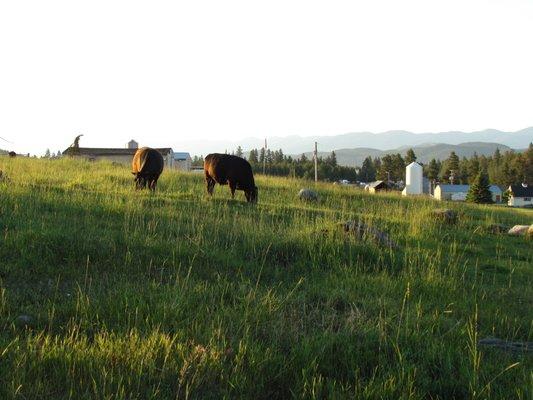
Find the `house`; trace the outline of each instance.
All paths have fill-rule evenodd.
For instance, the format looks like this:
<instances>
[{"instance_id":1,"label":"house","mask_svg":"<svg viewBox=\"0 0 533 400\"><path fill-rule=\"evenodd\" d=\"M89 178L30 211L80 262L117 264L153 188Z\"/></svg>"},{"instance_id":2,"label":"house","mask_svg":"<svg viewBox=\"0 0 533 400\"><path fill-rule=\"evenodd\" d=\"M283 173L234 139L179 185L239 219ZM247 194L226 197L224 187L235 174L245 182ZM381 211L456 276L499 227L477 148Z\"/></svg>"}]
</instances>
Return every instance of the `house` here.
<instances>
[{"instance_id":1,"label":"house","mask_svg":"<svg viewBox=\"0 0 533 400\"><path fill-rule=\"evenodd\" d=\"M175 152L174 155L174 168L183 171L190 171L192 166L192 159L189 153L187 152Z\"/></svg>"},{"instance_id":2,"label":"house","mask_svg":"<svg viewBox=\"0 0 533 400\"><path fill-rule=\"evenodd\" d=\"M126 148L94 148L71 146L64 151L62 155L83 159L90 161L97 161L104 160L129 165L131 164L133 157L139 146L137 142L132 140L126 144ZM174 152L172 148L156 148L162 154L166 168L174 168Z\"/></svg>"},{"instance_id":3,"label":"house","mask_svg":"<svg viewBox=\"0 0 533 400\"><path fill-rule=\"evenodd\" d=\"M385 191L390 189L389 185L385 181L379 180L374 182L370 183L366 186L365 185L365 190L369 191L371 193L375 193L381 191Z\"/></svg>"},{"instance_id":4,"label":"house","mask_svg":"<svg viewBox=\"0 0 533 400\"><path fill-rule=\"evenodd\" d=\"M513 185L509 186L508 190L509 196L508 201L508 205L514 207L533 207L533 187L530 187L525 183L521 185Z\"/></svg>"},{"instance_id":5,"label":"house","mask_svg":"<svg viewBox=\"0 0 533 400\"><path fill-rule=\"evenodd\" d=\"M458 185L444 184L440 184L436 186L434 192L433 197L438 200L457 201L465 201L468 192L470 188L470 185ZM489 189L492 195L492 199L494 203L500 203L502 199L502 190L496 185L490 185Z\"/></svg>"}]
</instances>

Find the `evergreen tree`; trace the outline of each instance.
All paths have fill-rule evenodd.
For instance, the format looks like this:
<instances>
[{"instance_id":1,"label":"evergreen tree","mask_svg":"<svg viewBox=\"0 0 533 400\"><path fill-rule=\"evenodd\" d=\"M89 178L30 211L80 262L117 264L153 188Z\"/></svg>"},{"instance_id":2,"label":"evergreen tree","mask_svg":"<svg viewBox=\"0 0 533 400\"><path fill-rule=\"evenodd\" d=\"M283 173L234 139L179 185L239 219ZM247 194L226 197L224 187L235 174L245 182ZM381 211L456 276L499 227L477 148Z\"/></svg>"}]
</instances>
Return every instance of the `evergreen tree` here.
<instances>
[{"instance_id":1,"label":"evergreen tree","mask_svg":"<svg viewBox=\"0 0 533 400\"><path fill-rule=\"evenodd\" d=\"M392 164L393 164L391 173L390 175L392 180L397 182L401 180L401 181L405 180L405 162L401 154L398 153L392 156Z\"/></svg>"},{"instance_id":2,"label":"evergreen tree","mask_svg":"<svg viewBox=\"0 0 533 400\"><path fill-rule=\"evenodd\" d=\"M478 173L478 174L472 185L471 185L466 197L466 201L469 202L483 204L488 204L493 203L492 196L489 187L489 183L487 174L483 171Z\"/></svg>"},{"instance_id":3,"label":"evergreen tree","mask_svg":"<svg viewBox=\"0 0 533 400\"><path fill-rule=\"evenodd\" d=\"M256 149L252 149L249 154L248 159L248 161L252 164L256 164L259 162L258 157L258 150Z\"/></svg>"},{"instance_id":4,"label":"evergreen tree","mask_svg":"<svg viewBox=\"0 0 533 400\"><path fill-rule=\"evenodd\" d=\"M441 176L443 180L447 180L451 183L457 183L456 175L460 174L459 167L459 158L453 150L449 157L443 165Z\"/></svg>"},{"instance_id":5,"label":"evergreen tree","mask_svg":"<svg viewBox=\"0 0 533 400\"><path fill-rule=\"evenodd\" d=\"M261 149L259 153L259 163L262 165L265 160L265 149L264 147L262 148Z\"/></svg>"},{"instance_id":6,"label":"evergreen tree","mask_svg":"<svg viewBox=\"0 0 533 400\"><path fill-rule=\"evenodd\" d=\"M371 157L366 157L363 163L359 173L359 180L363 182L370 182L375 181L376 177L376 172L373 161Z\"/></svg>"},{"instance_id":7,"label":"evergreen tree","mask_svg":"<svg viewBox=\"0 0 533 400\"><path fill-rule=\"evenodd\" d=\"M337 160L336 155L334 151L332 151L330 155L326 158L326 163L334 167L337 166Z\"/></svg>"},{"instance_id":8,"label":"evergreen tree","mask_svg":"<svg viewBox=\"0 0 533 400\"><path fill-rule=\"evenodd\" d=\"M435 159L434 157L430 162L428 167L427 176L429 180L435 181L439 178L438 177L440 169L439 165Z\"/></svg>"},{"instance_id":9,"label":"evergreen tree","mask_svg":"<svg viewBox=\"0 0 533 400\"><path fill-rule=\"evenodd\" d=\"M411 147L407 152L405 160L405 164L409 165L410 163L415 162L417 158L413 149Z\"/></svg>"},{"instance_id":10,"label":"evergreen tree","mask_svg":"<svg viewBox=\"0 0 533 400\"><path fill-rule=\"evenodd\" d=\"M243 156L243 151L240 145L239 145L236 150L234 155L235 155L242 158Z\"/></svg>"},{"instance_id":11,"label":"evergreen tree","mask_svg":"<svg viewBox=\"0 0 533 400\"><path fill-rule=\"evenodd\" d=\"M47 148L44 156L44 158L50 158L51 156L50 150L48 149Z\"/></svg>"}]
</instances>

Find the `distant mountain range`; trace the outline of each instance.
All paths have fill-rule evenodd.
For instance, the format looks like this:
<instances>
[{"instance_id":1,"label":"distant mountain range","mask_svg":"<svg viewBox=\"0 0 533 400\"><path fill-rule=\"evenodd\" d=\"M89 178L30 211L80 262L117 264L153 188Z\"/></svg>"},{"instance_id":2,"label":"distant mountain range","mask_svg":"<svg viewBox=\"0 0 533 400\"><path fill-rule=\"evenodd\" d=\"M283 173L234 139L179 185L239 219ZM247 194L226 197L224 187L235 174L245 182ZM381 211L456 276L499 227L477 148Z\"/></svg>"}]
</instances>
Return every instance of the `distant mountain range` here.
<instances>
[{"instance_id":1,"label":"distant mountain range","mask_svg":"<svg viewBox=\"0 0 533 400\"><path fill-rule=\"evenodd\" d=\"M387 154L394 154L399 153L404 156L409 148L413 148L418 162L425 163L429 162L433 158L443 160L447 158L453 150L460 158L469 157L476 153L479 155L492 155L498 147L502 153L511 150L511 147L496 143L472 142L454 145L448 144L439 144L412 146L403 146L399 148L386 150L382 150L371 148L367 148L341 149L335 150L337 161L340 165L351 166L361 166L364 159L369 156L373 157L381 157ZM331 152L319 152L319 156L326 157ZM306 152L306 157L311 157L313 152Z\"/></svg>"},{"instance_id":2,"label":"distant mountain range","mask_svg":"<svg viewBox=\"0 0 533 400\"><path fill-rule=\"evenodd\" d=\"M282 149L285 154L300 154L313 150L315 140L318 144L319 151L327 152L340 149L370 148L382 151L406 147L438 145L443 143L453 145L475 142L495 143L507 146L514 149L520 149L527 148L530 142L533 142L533 126L516 132L507 132L491 129L474 132L459 132L423 133L417 134L405 131L390 131L376 134L368 132L350 133L332 136L325 136L303 137L299 136L275 137L268 137L268 149ZM217 140L177 141L170 144L176 151L187 151L194 155L205 155L211 152L230 152L236 149L239 145L246 151L254 148L261 149L264 144L264 138L246 138L238 141Z\"/></svg>"}]
</instances>

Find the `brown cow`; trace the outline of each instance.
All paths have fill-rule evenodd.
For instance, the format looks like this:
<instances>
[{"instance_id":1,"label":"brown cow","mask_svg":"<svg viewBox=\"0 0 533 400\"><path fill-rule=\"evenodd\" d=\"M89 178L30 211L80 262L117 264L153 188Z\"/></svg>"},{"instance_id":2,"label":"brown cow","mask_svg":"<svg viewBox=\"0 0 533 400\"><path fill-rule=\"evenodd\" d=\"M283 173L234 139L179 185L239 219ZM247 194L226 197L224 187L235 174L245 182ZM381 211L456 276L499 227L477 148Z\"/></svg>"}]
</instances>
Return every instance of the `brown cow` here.
<instances>
[{"instance_id":1,"label":"brown cow","mask_svg":"<svg viewBox=\"0 0 533 400\"><path fill-rule=\"evenodd\" d=\"M213 153L206 156L204 162L204 169L207 187L207 192L212 196L215 184L216 183L223 185L229 184L231 192L232 198L234 198L235 190L243 190L245 194L247 202L256 203L258 198L258 189L255 185L252 169L248 161L240 157L226 154Z\"/></svg>"},{"instance_id":2,"label":"brown cow","mask_svg":"<svg viewBox=\"0 0 533 400\"><path fill-rule=\"evenodd\" d=\"M146 147L144 147L137 150L133 158L132 165L132 172L135 176L136 189L144 189L148 183L149 190L155 191L158 179L163 170L164 164L163 157L160 152L154 149Z\"/></svg>"},{"instance_id":3,"label":"brown cow","mask_svg":"<svg viewBox=\"0 0 533 400\"><path fill-rule=\"evenodd\" d=\"M13 158L17 156L16 152L12 151L11 151L8 153L9 157Z\"/></svg>"}]
</instances>

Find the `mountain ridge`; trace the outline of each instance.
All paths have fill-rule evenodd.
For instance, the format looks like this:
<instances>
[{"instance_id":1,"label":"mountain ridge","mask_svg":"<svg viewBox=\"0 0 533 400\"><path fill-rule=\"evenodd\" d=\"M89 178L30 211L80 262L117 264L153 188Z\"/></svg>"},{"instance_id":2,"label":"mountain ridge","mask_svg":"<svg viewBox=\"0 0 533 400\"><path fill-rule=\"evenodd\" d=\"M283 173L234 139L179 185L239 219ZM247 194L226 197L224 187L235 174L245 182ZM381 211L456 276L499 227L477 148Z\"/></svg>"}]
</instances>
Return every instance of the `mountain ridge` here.
<instances>
[{"instance_id":1,"label":"mountain ridge","mask_svg":"<svg viewBox=\"0 0 533 400\"><path fill-rule=\"evenodd\" d=\"M318 141L318 147L320 151L328 152L340 149L351 149L363 147L385 151L391 149L406 148L430 144L444 144L455 145L472 142L501 144L513 149L527 148L530 142L533 142L533 126L513 132L509 132L492 129L470 132L452 131L433 133L417 133L401 130L392 130L380 133L362 132L354 132L328 136L313 136L305 137L297 135L267 137L267 147L273 150L282 149L285 154L300 154L311 151L314 147L314 143ZM182 149L196 155L218 152L233 151L239 146L245 151L262 148L264 144L264 139L255 137L248 137L240 140L213 140L173 141L172 146L177 149Z\"/></svg>"}]
</instances>

